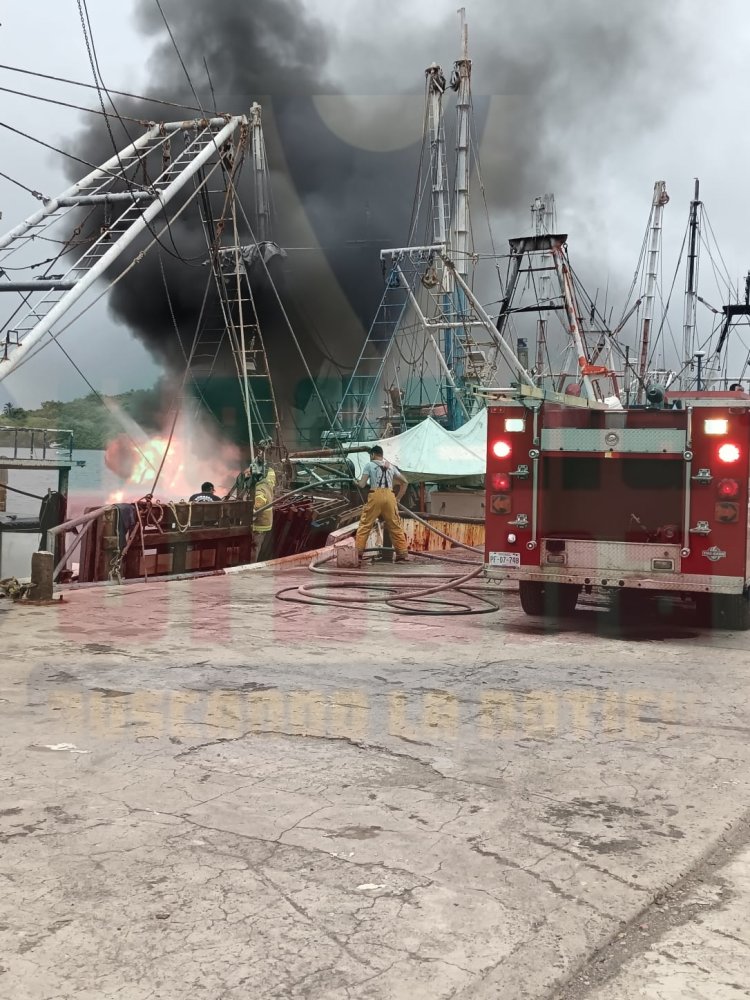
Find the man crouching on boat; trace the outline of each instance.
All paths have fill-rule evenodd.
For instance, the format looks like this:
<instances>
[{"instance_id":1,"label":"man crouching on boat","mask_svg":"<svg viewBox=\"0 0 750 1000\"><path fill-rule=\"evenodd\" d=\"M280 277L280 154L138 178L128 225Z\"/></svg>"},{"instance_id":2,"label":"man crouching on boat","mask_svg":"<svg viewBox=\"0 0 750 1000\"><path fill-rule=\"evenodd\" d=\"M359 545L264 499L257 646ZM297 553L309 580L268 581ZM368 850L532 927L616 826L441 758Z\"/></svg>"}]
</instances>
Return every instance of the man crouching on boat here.
<instances>
[{"instance_id":1,"label":"man crouching on boat","mask_svg":"<svg viewBox=\"0 0 750 1000\"><path fill-rule=\"evenodd\" d=\"M382 447L376 445L370 451L370 461L365 466L357 485L361 489L369 484L369 492L367 501L363 508L356 536L356 548L360 564L372 528L377 518L382 518L388 530L396 552L396 561L400 562L408 560L408 545L398 512L398 502L408 486L408 482L396 466L384 460Z\"/></svg>"}]
</instances>

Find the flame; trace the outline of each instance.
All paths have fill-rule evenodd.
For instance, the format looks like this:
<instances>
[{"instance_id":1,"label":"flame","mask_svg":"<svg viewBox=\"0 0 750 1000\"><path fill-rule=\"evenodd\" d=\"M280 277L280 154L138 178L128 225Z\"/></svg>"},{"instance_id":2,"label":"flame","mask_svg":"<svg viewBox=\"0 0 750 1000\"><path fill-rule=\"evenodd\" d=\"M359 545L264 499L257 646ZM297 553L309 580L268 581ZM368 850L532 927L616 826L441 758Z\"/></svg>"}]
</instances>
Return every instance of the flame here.
<instances>
[{"instance_id":1,"label":"flame","mask_svg":"<svg viewBox=\"0 0 750 1000\"><path fill-rule=\"evenodd\" d=\"M175 430L171 440L164 436L145 438L136 444L128 435L122 435L112 441L105 452L105 464L124 482L124 487L113 491L109 498L110 503L131 502L149 493L165 500L186 499L201 488L202 481L212 481L219 496L228 493L242 465L238 449L233 445L213 439L203 428L191 426L184 420Z\"/></svg>"}]
</instances>

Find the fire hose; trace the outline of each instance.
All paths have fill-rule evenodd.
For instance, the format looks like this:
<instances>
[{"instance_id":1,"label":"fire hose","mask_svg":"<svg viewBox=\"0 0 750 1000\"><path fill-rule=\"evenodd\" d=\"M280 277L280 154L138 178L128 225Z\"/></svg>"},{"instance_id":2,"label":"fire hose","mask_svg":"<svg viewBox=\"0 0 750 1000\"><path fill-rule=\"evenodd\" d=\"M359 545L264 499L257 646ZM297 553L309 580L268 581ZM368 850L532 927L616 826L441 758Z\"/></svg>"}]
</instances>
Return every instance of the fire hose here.
<instances>
[{"instance_id":1,"label":"fire hose","mask_svg":"<svg viewBox=\"0 0 750 1000\"><path fill-rule=\"evenodd\" d=\"M414 616L442 616L488 614L499 610L499 605L487 597L484 591L467 585L481 575L484 569L483 563L477 566L470 572L449 578L431 586L425 584L415 589L415 581L435 580L434 575L425 573L381 572L362 580L362 570L341 568L334 570L323 568L335 558L330 555L312 561L309 568L314 573L347 577L347 581L330 581L286 587L278 591L275 596L281 601L309 605L342 607L351 610L356 607L378 612ZM456 546L478 554L478 549L451 537L411 511L406 512L432 532ZM446 559L438 554L412 551L412 555L473 565L473 560ZM467 600L436 596L449 593L463 595ZM351 577L357 577L361 582L355 583ZM369 549L365 552L381 551Z\"/></svg>"}]
</instances>

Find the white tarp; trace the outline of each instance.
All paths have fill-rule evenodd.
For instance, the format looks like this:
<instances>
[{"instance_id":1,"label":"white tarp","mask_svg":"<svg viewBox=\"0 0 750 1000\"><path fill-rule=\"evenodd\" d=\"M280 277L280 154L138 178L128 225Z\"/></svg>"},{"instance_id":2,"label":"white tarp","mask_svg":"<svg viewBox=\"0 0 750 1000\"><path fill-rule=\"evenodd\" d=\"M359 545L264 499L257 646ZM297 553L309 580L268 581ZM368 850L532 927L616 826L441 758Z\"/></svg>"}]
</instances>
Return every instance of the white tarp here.
<instances>
[{"instance_id":1,"label":"white tarp","mask_svg":"<svg viewBox=\"0 0 750 1000\"><path fill-rule=\"evenodd\" d=\"M486 410L483 409L457 431L449 432L430 417L399 435L367 443L380 445L383 449L385 458L395 464L412 482L429 481L484 476L486 468ZM364 466L369 460L369 456L363 453L353 453L349 455L359 476Z\"/></svg>"}]
</instances>

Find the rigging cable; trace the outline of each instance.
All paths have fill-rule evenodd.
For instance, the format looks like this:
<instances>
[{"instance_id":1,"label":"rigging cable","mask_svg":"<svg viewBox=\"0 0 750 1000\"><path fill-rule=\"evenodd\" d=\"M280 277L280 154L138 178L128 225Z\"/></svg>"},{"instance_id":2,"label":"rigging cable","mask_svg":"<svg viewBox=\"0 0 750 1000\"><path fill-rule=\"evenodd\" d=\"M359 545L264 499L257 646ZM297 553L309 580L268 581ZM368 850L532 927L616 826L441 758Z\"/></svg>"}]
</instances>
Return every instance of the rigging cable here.
<instances>
[{"instance_id":1,"label":"rigging cable","mask_svg":"<svg viewBox=\"0 0 750 1000\"><path fill-rule=\"evenodd\" d=\"M6 87L0 86L0 91L14 95L28 98L34 100L100 116L104 114L102 111L92 108L34 94ZM133 117L123 116L124 119L136 124L145 125L150 124L147 121Z\"/></svg>"},{"instance_id":2,"label":"rigging cable","mask_svg":"<svg viewBox=\"0 0 750 1000\"><path fill-rule=\"evenodd\" d=\"M179 389L175 394L174 417L162 458L156 473L150 495L155 491L170 449L181 409L181 405L188 376L192 374L190 367L193 359L199 338L209 292L213 278L213 273L209 272L205 290L188 359ZM181 343L181 336L175 314L161 255L159 255L160 270L171 319L177 338Z\"/></svg>"},{"instance_id":3,"label":"rigging cable","mask_svg":"<svg viewBox=\"0 0 750 1000\"><path fill-rule=\"evenodd\" d=\"M133 145L133 139L104 83L100 68L87 7L87 0L77 0L82 30L91 68L108 134L120 167L122 178L132 196L131 184L136 184L127 175L110 123L110 116L106 110L102 92L106 93L113 110L129 142ZM159 241L161 247L169 254L189 266L194 267L199 266L197 256L188 260L180 251L175 242L166 208L168 207L162 204L167 223L169 236L174 252ZM146 177L146 161L140 150L135 149L134 153ZM152 236L156 236L152 227L141 211L141 217ZM161 201L157 191L157 199Z\"/></svg>"},{"instance_id":4,"label":"rigging cable","mask_svg":"<svg viewBox=\"0 0 750 1000\"><path fill-rule=\"evenodd\" d=\"M106 170L100 166L57 147L4 122L0 121L0 127L18 135L52 151L81 164L108 175L114 179L121 179L121 175L112 171ZM142 189L146 186L133 181L134 185Z\"/></svg>"},{"instance_id":5,"label":"rigging cable","mask_svg":"<svg viewBox=\"0 0 750 1000\"><path fill-rule=\"evenodd\" d=\"M55 333L48 331L50 340L55 341L80 319L117 285L135 266L143 260L146 255L159 240L155 236L146 247L142 249L124 269L102 289L100 293L70 321ZM47 345L48 341L44 341L38 345L18 363L17 370L29 361ZM221 164L215 163L201 184L206 184ZM191 201L186 201L175 214L173 222L189 207ZM157 236L162 236L167 230L166 223Z\"/></svg>"},{"instance_id":6,"label":"rigging cable","mask_svg":"<svg viewBox=\"0 0 750 1000\"><path fill-rule=\"evenodd\" d=\"M322 409L323 414L328 422L330 431L334 429L332 420L327 406L324 402L293 327L275 283L271 275L263 254L259 254L259 259L270 285L285 322L302 362L314 392ZM244 207L231 177L229 177L229 183L233 190L252 241L257 244L257 240Z\"/></svg>"},{"instance_id":7,"label":"rigging cable","mask_svg":"<svg viewBox=\"0 0 750 1000\"><path fill-rule=\"evenodd\" d=\"M162 18L179 61L196 102L204 114L201 102L196 91L191 78L177 44L171 28L168 22L160 2L160 0L155 0L156 5Z\"/></svg>"},{"instance_id":8,"label":"rigging cable","mask_svg":"<svg viewBox=\"0 0 750 1000\"><path fill-rule=\"evenodd\" d=\"M56 83L63 83L82 88L93 90L97 89L95 85L55 75L43 73L5 64L0 64L0 70L5 70L42 79L50 80ZM203 113L202 108L128 92L116 90L110 90L111 94L118 96L182 110L189 110Z\"/></svg>"},{"instance_id":9,"label":"rigging cable","mask_svg":"<svg viewBox=\"0 0 750 1000\"><path fill-rule=\"evenodd\" d=\"M51 200L39 191L30 188L21 182L6 174L0 171L0 176L11 183L24 190L38 200L44 202Z\"/></svg>"}]
</instances>

